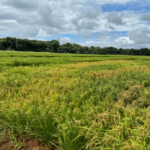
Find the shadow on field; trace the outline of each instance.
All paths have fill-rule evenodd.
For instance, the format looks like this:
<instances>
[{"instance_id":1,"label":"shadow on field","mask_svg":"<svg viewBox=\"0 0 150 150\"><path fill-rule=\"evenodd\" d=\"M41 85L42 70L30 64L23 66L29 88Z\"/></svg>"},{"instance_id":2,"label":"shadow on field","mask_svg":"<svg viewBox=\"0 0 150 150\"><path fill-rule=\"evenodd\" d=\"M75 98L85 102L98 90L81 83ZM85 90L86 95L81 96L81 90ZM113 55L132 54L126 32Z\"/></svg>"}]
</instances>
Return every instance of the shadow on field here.
<instances>
[{"instance_id":1,"label":"shadow on field","mask_svg":"<svg viewBox=\"0 0 150 150\"><path fill-rule=\"evenodd\" d=\"M47 64L47 62L23 62L15 60L11 63L7 63L6 65L12 67L26 66L38 66Z\"/></svg>"},{"instance_id":2,"label":"shadow on field","mask_svg":"<svg viewBox=\"0 0 150 150\"><path fill-rule=\"evenodd\" d=\"M40 58L47 57L61 57L59 56L29 56L17 55L9 55L7 56L0 56L1 57L24 57L22 58L31 57L36 57Z\"/></svg>"}]
</instances>

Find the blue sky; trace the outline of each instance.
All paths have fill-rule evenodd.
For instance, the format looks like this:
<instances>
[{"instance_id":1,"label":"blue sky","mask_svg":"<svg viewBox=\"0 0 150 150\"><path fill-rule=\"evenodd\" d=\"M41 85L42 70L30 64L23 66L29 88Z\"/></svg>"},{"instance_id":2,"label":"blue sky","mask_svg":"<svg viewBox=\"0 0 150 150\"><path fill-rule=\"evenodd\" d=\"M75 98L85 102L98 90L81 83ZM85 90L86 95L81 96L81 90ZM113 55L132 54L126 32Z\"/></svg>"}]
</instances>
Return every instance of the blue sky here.
<instances>
[{"instance_id":1,"label":"blue sky","mask_svg":"<svg viewBox=\"0 0 150 150\"><path fill-rule=\"evenodd\" d=\"M68 42L79 44L83 46L97 46L102 47L113 46L119 48L137 48L146 47L150 48L150 4L149 0L91 0L41 0L32 0L28 1L22 0L1 0L0 3L0 38L9 36L24 39L49 40L58 39L61 45Z\"/></svg>"},{"instance_id":2,"label":"blue sky","mask_svg":"<svg viewBox=\"0 0 150 150\"><path fill-rule=\"evenodd\" d=\"M137 10L137 12L142 11L140 12L145 12L145 13L150 11L149 5L150 6L149 4L145 6L142 6L141 3L137 2L132 2L130 3L131 2L124 4L105 4L101 6L101 7L104 13L105 12L109 12L114 11L121 12L127 10L132 10L136 12Z\"/></svg>"}]
</instances>

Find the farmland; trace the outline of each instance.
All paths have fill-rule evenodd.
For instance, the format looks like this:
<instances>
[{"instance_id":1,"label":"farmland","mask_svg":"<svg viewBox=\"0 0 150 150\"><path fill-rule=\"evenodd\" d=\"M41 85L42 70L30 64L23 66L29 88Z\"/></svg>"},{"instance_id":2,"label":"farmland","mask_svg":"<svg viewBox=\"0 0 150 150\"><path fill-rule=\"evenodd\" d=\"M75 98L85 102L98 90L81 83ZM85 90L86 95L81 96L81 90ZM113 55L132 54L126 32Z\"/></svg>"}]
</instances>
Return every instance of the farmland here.
<instances>
[{"instance_id":1,"label":"farmland","mask_svg":"<svg viewBox=\"0 0 150 150\"><path fill-rule=\"evenodd\" d=\"M0 138L0 147L8 137L15 143L15 148L18 150L21 146L23 150L25 140L29 137L33 137L38 144L42 143L45 144L48 150L54 145L61 150L83 150L87 149L96 150L146 150L150 149L150 76L150 57L146 56L134 56L112 55L66 54L43 53L25 52L0 51ZM17 138L21 139L21 143L17 143Z\"/></svg>"}]
</instances>

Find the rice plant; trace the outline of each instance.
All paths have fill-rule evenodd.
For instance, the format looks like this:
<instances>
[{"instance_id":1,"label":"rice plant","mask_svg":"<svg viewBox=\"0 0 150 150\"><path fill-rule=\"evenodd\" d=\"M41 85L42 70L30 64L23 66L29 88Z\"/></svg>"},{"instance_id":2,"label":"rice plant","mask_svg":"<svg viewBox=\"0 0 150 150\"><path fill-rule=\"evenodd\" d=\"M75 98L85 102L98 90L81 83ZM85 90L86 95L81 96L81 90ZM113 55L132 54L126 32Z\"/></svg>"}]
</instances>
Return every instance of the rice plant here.
<instances>
[{"instance_id":1,"label":"rice plant","mask_svg":"<svg viewBox=\"0 0 150 150\"><path fill-rule=\"evenodd\" d=\"M38 144L45 144L48 150L54 145L61 150L80 150L90 149L92 150L119 149L126 150L124 149L134 150L143 149L147 150L150 149L150 137L149 133L150 127L150 78L149 76L150 72L149 68L150 64L149 57L145 56L136 56L82 55L39 53L15 52L4 52L0 51L0 65L2 69L0 73L0 135L4 134L7 130L10 138L18 149L25 144L26 139L30 137L34 138ZM20 146L17 140L21 139Z\"/></svg>"}]
</instances>

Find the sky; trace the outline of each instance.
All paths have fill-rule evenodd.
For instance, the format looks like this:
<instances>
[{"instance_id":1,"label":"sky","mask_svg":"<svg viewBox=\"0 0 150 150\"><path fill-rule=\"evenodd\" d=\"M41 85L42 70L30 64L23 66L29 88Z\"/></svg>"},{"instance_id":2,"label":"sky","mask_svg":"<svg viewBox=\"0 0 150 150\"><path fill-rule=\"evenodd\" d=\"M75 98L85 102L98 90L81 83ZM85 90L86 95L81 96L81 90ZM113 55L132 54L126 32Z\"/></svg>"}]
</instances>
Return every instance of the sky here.
<instances>
[{"instance_id":1,"label":"sky","mask_svg":"<svg viewBox=\"0 0 150 150\"><path fill-rule=\"evenodd\" d=\"M38 40L49 41L55 39L59 40L60 44L64 44L68 42L73 43L79 44L83 46L107 47L112 46L118 48L137 48L137 49L145 47L150 48L150 0L0 0L0 38L8 37L14 37L24 39L33 39Z\"/></svg>"}]
</instances>

